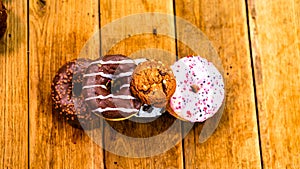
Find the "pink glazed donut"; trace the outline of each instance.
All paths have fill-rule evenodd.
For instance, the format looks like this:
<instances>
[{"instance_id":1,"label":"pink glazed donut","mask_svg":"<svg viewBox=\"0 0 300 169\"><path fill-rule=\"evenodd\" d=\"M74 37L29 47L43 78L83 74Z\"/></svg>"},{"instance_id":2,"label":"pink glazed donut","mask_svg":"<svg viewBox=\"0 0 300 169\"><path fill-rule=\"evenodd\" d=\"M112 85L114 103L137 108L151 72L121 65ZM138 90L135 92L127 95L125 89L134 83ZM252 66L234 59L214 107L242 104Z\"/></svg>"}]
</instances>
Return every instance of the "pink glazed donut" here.
<instances>
[{"instance_id":1,"label":"pink glazed donut","mask_svg":"<svg viewBox=\"0 0 300 169\"><path fill-rule=\"evenodd\" d=\"M202 122L213 116L217 112L221 106L223 102L224 98L224 83L223 78L221 74L213 64L205 59L198 56L188 56L181 59L174 63L171 67L176 79L176 90L170 100L170 107L168 110L171 114L180 119L192 122Z\"/></svg>"}]
</instances>

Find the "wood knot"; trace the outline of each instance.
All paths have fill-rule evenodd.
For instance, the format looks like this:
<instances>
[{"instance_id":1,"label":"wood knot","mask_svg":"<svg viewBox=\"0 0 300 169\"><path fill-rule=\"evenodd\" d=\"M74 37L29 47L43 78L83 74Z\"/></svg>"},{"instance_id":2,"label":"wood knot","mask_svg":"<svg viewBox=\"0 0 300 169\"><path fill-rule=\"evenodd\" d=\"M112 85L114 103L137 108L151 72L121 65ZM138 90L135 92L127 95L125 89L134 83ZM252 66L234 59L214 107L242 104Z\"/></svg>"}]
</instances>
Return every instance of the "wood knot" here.
<instances>
[{"instance_id":1,"label":"wood knot","mask_svg":"<svg viewBox=\"0 0 300 169\"><path fill-rule=\"evenodd\" d=\"M152 34L156 36L157 34L157 29L155 28L154 28L152 33L154 33Z\"/></svg>"},{"instance_id":2,"label":"wood knot","mask_svg":"<svg viewBox=\"0 0 300 169\"><path fill-rule=\"evenodd\" d=\"M46 0L38 0L38 3L41 7L45 7L46 5Z\"/></svg>"}]
</instances>

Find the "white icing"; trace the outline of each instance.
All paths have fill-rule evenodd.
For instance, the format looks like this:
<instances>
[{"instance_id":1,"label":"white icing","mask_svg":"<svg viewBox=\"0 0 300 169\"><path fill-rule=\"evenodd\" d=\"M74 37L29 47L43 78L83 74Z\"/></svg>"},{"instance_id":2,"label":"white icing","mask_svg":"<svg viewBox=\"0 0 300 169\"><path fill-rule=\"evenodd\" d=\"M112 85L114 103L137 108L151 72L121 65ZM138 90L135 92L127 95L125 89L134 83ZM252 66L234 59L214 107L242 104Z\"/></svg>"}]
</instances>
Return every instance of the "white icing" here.
<instances>
[{"instance_id":1,"label":"white icing","mask_svg":"<svg viewBox=\"0 0 300 169\"><path fill-rule=\"evenodd\" d=\"M189 57L185 57L179 60L171 66L171 67L176 79L176 89L173 95L170 100L170 105L176 114L182 118L192 122L202 122L211 117L218 111L222 104L224 99L224 86L223 77L214 65L210 62L205 59L198 56L193 56ZM199 91L195 93L192 88L194 86L198 87Z\"/></svg>"},{"instance_id":2,"label":"white icing","mask_svg":"<svg viewBox=\"0 0 300 169\"><path fill-rule=\"evenodd\" d=\"M147 61L147 59L143 58L139 58L141 59L134 59L135 64L138 65L139 64Z\"/></svg>"},{"instance_id":3,"label":"white icing","mask_svg":"<svg viewBox=\"0 0 300 169\"><path fill-rule=\"evenodd\" d=\"M90 65L97 64L103 64L101 65L110 64L128 64L133 63L137 65L143 62L147 61L147 59L143 58L139 59L137 59L131 60L133 59L128 60L114 61L108 61L98 60L94 62L91 62Z\"/></svg>"},{"instance_id":4,"label":"white icing","mask_svg":"<svg viewBox=\"0 0 300 169\"><path fill-rule=\"evenodd\" d=\"M106 78L115 79L123 77L131 76L133 72L129 72L121 73L117 75L106 74L102 72L99 72L95 73L85 74L84 77L96 76L99 75Z\"/></svg>"},{"instance_id":5,"label":"white icing","mask_svg":"<svg viewBox=\"0 0 300 169\"><path fill-rule=\"evenodd\" d=\"M130 84L124 84L120 87L120 91L122 88L129 88L130 86Z\"/></svg>"},{"instance_id":6,"label":"white icing","mask_svg":"<svg viewBox=\"0 0 300 169\"><path fill-rule=\"evenodd\" d=\"M105 99L109 98L124 99L136 99L132 96L128 95L116 95L110 94L106 96L104 96L100 95L92 97L87 98L85 99L86 101L96 99Z\"/></svg>"},{"instance_id":7,"label":"white icing","mask_svg":"<svg viewBox=\"0 0 300 169\"><path fill-rule=\"evenodd\" d=\"M104 85L90 85L86 86L83 86L83 89L93 88L98 87L100 87L104 89L106 89L108 88Z\"/></svg>"},{"instance_id":8,"label":"white icing","mask_svg":"<svg viewBox=\"0 0 300 169\"><path fill-rule=\"evenodd\" d=\"M113 61L109 60L109 61L98 60L94 62L89 63L91 64L89 65L98 64L103 64L101 65L110 64L125 64L136 63L132 60L127 60Z\"/></svg>"},{"instance_id":9,"label":"white icing","mask_svg":"<svg viewBox=\"0 0 300 169\"><path fill-rule=\"evenodd\" d=\"M108 108L98 108L94 110L91 111L93 112L97 112L101 113L107 111L119 111L127 113L135 113L139 111L138 109L121 108L112 108L106 107Z\"/></svg>"}]
</instances>

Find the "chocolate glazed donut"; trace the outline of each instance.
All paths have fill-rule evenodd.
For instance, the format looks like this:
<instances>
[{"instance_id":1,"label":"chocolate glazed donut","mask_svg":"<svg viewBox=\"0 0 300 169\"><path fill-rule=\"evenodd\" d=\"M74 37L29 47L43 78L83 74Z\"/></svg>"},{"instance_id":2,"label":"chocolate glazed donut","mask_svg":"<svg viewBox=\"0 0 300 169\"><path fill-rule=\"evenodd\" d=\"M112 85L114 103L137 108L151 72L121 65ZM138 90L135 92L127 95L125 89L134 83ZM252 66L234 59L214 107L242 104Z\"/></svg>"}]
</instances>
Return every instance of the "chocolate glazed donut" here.
<instances>
[{"instance_id":1,"label":"chocolate glazed donut","mask_svg":"<svg viewBox=\"0 0 300 169\"><path fill-rule=\"evenodd\" d=\"M6 9L3 4L2 1L3 0L0 0L0 38L1 38L3 37L5 32L7 28L7 22L6 24L7 16Z\"/></svg>"},{"instance_id":2,"label":"chocolate glazed donut","mask_svg":"<svg viewBox=\"0 0 300 169\"><path fill-rule=\"evenodd\" d=\"M138 63L146 59L141 59L133 60L125 56L121 55L107 55L102 58L95 61L91 63L86 72L84 76L83 85L83 94L87 103L95 114L108 120L115 121L124 120L136 114L139 110L141 106L140 102L137 98L133 97L131 93L129 88L130 86L131 76L134 69Z\"/></svg>"},{"instance_id":3,"label":"chocolate glazed donut","mask_svg":"<svg viewBox=\"0 0 300 169\"><path fill-rule=\"evenodd\" d=\"M53 103L53 107L54 113L58 114L60 118L64 119L72 126L76 128L87 129L87 130L99 127L100 123L99 122L99 117L92 114L83 97L81 93L82 89L82 83L83 75L86 69L90 62L90 60L84 59L78 59L69 62L62 66L58 71L53 80L51 87L52 91L51 94Z\"/></svg>"}]
</instances>

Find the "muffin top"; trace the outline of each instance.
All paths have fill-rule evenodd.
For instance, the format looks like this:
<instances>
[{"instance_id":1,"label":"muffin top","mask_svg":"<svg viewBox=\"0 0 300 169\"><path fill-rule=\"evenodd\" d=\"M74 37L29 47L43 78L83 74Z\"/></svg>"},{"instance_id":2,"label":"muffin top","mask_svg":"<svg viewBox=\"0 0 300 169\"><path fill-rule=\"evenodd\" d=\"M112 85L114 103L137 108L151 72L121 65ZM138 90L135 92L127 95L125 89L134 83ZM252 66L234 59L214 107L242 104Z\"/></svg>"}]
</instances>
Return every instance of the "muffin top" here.
<instances>
[{"instance_id":1,"label":"muffin top","mask_svg":"<svg viewBox=\"0 0 300 169\"><path fill-rule=\"evenodd\" d=\"M153 60L140 63L136 68L133 73L132 79L130 84L130 88L133 95L139 98L144 104L151 105L155 107L161 108L166 106L170 98L175 91L176 85L176 81L172 71L162 63Z\"/></svg>"}]
</instances>

